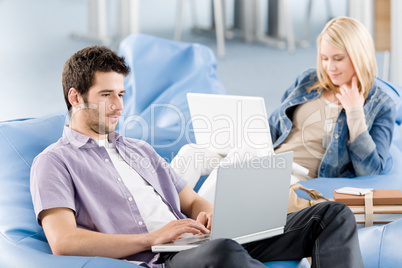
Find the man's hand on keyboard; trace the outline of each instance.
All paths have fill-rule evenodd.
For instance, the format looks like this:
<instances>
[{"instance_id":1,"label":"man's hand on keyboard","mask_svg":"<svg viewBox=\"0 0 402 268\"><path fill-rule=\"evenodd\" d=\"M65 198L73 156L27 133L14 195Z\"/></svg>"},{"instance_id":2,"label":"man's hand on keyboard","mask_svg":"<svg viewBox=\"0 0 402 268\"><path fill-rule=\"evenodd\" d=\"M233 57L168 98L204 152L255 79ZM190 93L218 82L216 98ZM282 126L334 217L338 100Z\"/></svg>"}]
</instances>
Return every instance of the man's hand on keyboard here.
<instances>
[{"instance_id":1,"label":"man's hand on keyboard","mask_svg":"<svg viewBox=\"0 0 402 268\"><path fill-rule=\"evenodd\" d=\"M212 217L212 213L202 212L197 216L197 217L196 221L200 223L204 226L209 230L211 230Z\"/></svg>"}]
</instances>

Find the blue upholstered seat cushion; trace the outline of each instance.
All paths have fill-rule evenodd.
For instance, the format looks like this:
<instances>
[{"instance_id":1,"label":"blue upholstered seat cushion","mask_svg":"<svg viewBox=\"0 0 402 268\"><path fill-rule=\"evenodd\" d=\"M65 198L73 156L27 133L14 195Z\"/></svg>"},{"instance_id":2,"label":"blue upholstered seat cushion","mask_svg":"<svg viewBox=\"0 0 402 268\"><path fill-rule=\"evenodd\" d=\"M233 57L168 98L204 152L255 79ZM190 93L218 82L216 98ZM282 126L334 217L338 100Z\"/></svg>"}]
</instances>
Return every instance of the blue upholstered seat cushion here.
<instances>
[{"instance_id":1,"label":"blue upholstered seat cushion","mask_svg":"<svg viewBox=\"0 0 402 268\"><path fill-rule=\"evenodd\" d=\"M46 241L42 228L36 223L29 189L30 171L31 164L35 156L45 149L48 145L58 140L61 135L65 117L63 113L58 114L37 119L32 119L0 123L0 146L1 150L0 159L0 230L1 234L12 241L24 244L27 237L34 236L39 240ZM44 249L44 251L49 252L47 244Z\"/></svg>"},{"instance_id":2,"label":"blue upholstered seat cushion","mask_svg":"<svg viewBox=\"0 0 402 268\"><path fill-rule=\"evenodd\" d=\"M359 240L364 262L365 268L390 267L402 267L402 254L400 254L400 250L402 247L402 220L399 220L385 225L359 229Z\"/></svg>"}]
</instances>

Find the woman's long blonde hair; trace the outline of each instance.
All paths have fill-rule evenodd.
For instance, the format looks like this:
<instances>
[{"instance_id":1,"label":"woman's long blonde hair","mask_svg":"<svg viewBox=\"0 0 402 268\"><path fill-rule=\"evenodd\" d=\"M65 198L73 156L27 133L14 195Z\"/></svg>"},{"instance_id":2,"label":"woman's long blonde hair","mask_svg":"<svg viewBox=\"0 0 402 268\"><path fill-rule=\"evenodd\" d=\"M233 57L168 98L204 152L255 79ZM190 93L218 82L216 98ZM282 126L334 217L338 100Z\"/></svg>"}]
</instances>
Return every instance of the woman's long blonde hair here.
<instances>
[{"instance_id":1,"label":"woman's long blonde hair","mask_svg":"<svg viewBox=\"0 0 402 268\"><path fill-rule=\"evenodd\" d=\"M366 98L369 91L374 83L374 79L377 73L377 67L373 39L365 27L358 21L354 19L346 17L338 17L328 22L320 34L317 39L318 52L317 61L317 74L318 80L309 90L317 89L317 90L322 88L336 92L336 87L331 80L322 67L321 46L321 40L325 40L335 47L344 50L349 55L358 79L358 86L360 91L363 91L364 98Z\"/></svg>"}]
</instances>

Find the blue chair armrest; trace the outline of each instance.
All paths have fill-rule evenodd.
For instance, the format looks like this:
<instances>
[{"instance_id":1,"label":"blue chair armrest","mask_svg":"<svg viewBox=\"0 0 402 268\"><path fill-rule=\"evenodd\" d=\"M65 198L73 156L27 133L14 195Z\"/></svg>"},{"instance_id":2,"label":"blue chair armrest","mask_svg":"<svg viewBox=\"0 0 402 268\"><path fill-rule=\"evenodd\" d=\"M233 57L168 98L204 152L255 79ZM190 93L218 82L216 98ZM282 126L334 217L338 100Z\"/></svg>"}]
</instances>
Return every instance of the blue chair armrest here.
<instances>
[{"instance_id":1,"label":"blue chair armrest","mask_svg":"<svg viewBox=\"0 0 402 268\"><path fill-rule=\"evenodd\" d=\"M402 220L398 220L396 221L385 225L359 229L359 241L365 267L367 268L388 267L402 267L402 254L400 254L400 250L402 247Z\"/></svg>"},{"instance_id":2,"label":"blue chair armrest","mask_svg":"<svg viewBox=\"0 0 402 268\"><path fill-rule=\"evenodd\" d=\"M278 261L268 262L264 263L264 265L270 268L309 268L311 267L308 261L305 258L299 261Z\"/></svg>"},{"instance_id":3,"label":"blue chair armrest","mask_svg":"<svg viewBox=\"0 0 402 268\"><path fill-rule=\"evenodd\" d=\"M74 267L97 268L107 268L111 267L122 268L135 268L140 266L125 261L108 258L98 257L59 256L58 256L43 252L36 249L37 241L32 240L29 244L33 245L35 247L30 247L10 240L0 233L0 243L1 255L0 266L5 268L8 267L28 267L33 268L54 267L65 268Z\"/></svg>"}]
</instances>

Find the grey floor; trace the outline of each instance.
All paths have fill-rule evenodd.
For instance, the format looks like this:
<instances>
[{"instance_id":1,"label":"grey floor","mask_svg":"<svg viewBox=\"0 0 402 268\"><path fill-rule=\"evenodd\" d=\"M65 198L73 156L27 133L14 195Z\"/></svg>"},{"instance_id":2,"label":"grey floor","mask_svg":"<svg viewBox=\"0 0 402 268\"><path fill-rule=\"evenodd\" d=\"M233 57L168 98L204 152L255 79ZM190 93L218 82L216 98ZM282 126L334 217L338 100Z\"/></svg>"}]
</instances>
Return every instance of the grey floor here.
<instances>
[{"instance_id":1,"label":"grey floor","mask_svg":"<svg viewBox=\"0 0 402 268\"><path fill-rule=\"evenodd\" d=\"M87 1L81 0L0 0L0 121L18 118L35 117L59 111L64 108L61 86L61 71L64 63L74 53L81 48L98 43L70 38L73 32L83 32L87 30ZM265 98L268 112L278 105L281 94L304 69L315 66L316 60L315 38L328 19L327 13L322 1L314 1L310 40L312 45L307 48L297 47L296 51L290 53L286 50L280 50L257 43L246 43L238 38L226 41L227 57L218 60L217 75L229 94L261 96ZM141 0L141 26L142 32L169 39L173 38L174 29L176 0ZM208 46L216 53L216 42L213 34L205 33L198 35L192 33L188 9L185 14L183 41L200 43ZM293 23L296 35L301 35L306 1L292 0ZM210 20L210 7L207 0L197 1L197 10L200 14L200 25L207 27ZM333 16L346 15L346 0L331 1ZM110 31L113 36L113 24Z\"/></svg>"}]
</instances>

